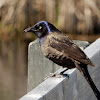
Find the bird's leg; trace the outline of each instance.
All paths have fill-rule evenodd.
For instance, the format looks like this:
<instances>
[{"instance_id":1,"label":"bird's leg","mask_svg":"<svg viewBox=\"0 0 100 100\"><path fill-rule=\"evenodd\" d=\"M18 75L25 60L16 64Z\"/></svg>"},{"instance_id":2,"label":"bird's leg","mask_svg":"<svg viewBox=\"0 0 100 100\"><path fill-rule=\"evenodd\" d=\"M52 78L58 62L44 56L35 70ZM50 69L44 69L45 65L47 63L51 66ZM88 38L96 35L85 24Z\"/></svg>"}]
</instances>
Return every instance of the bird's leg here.
<instances>
[{"instance_id":1,"label":"bird's leg","mask_svg":"<svg viewBox=\"0 0 100 100\"><path fill-rule=\"evenodd\" d=\"M60 75L63 75L66 70L67 72L68 68L67 68L61 72L60 71Z\"/></svg>"},{"instance_id":2,"label":"bird's leg","mask_svg":"<svg viewBox=\"0 0 100 100\"><path fill-rule=\"evenodd\" d=\"M66 69L60 72L60 73L56 71L55 73L51 73L51 75L49 76L54 77L58 75L68 75L63 73L68 70L66 67Z\"/></svg>"},{"instance_id":3,"label":"bird's leg","mask_svg":"<svg viewBox=\"0 0 100 100\"><path fill-rule=\"evenodd\" d=\"M60 73L57 71L53 73L49 73L51 74L44 79L45 80L50 77L55 77L60 78L61 76L62 75L66 77L66 76L69 77L69 76L70 75L66 74L63 73L69 69L66 69L60 72Z\"/></svg>"},{"instance_id":4,"label":"bird's leg","mask_svg":"<svg viewBox=\"0 0 100 100\"><path fill-rule=\"evenodd\" d=\"M69 74L65 74L63 73L69 69L67 68L61 72L60 71L60 75L62 75L66 77L69 77Z\"/></svg>"}]
</instances>

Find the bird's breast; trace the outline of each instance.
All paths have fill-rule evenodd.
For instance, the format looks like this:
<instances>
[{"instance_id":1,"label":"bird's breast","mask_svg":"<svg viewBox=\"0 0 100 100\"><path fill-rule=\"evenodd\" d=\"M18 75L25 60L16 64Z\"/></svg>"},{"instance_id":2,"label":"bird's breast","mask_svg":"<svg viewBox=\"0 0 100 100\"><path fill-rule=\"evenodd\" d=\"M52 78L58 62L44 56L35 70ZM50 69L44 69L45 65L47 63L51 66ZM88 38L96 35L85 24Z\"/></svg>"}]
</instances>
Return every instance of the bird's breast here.
<instances>
[{"instance_id":1,"label":"bird's breast","mask_svg":"<svg viewBox=\"0 0 100 100\"><path fill-rule=\"evenodd\" d=\"M47 42L49 41L45 41L41 46L41 50L42 50L44 56L55 63L63 67L72 68L76 67L75 66L74 62L69 58L64 56L63 53L64 52L61 52L51 47L49 43Z\"/></svg>"},{"instance_id":2,"label":"bird's breast","mask_svg":"<svg viewBox=\"0 0 100 100\"><path fill-rule=\"evenodd\" d=\"M41 49L43 53L43 55L49 58L50 57L57 57L63 54L61 53L63 52L60 52L50 46L48 42L44 42L41 46Z\"/></svg>"}]
</instances>

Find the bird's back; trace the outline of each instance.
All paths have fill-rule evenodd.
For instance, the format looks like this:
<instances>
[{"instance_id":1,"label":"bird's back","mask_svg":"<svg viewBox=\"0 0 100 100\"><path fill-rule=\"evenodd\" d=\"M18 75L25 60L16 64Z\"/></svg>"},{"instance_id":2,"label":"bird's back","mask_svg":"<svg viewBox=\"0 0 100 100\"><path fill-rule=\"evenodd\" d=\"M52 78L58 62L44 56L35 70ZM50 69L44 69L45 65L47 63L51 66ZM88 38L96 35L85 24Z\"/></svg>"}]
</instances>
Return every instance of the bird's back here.
<instances>
[{"instance_id":1,"label":"bird's back","mask_svg":"<svg viewBox=\"0 0 100 100\"><path fill-rule=\"evenodd\" d=\"M79 64L82 63L93 66L92 62L90 60L80 48L75 44L74 44L70 38L64 34L60 32L53 32L49 34L46 38L44 42L41 47L41 49L44 55L51 60L57 64L61 66L66 67L74 68L75 66L74 62L75 63Z\"/></svg>"}]
</instances>

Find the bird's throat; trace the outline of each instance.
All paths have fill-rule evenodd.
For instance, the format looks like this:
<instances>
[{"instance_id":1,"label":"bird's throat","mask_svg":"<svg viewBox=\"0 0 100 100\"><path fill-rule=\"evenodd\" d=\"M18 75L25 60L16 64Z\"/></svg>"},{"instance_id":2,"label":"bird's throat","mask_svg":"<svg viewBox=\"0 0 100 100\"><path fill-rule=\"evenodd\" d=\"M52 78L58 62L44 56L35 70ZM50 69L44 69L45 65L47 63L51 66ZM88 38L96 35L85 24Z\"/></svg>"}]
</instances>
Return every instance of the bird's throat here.
<instances>
[{"instance_id":1,"label":"bird's throat","mask_svg":"<svg viewBox=\"0 0 100 100\"><path fill-rule=\"evenodd\" d=\"M40 38L39 41L40 45L42 45L47 36L48 35L45 36Z\"/></svg>"}]
</instances>

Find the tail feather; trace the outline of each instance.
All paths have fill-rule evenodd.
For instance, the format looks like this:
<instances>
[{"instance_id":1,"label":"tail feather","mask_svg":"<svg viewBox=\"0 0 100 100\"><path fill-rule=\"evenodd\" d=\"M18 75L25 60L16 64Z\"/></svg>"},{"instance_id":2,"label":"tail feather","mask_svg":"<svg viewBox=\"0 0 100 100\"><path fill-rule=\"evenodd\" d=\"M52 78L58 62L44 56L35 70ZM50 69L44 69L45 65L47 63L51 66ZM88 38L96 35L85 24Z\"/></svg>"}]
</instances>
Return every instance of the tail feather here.
<instances>
[{"instance_id":1,"label":"tail feather","mask_svg":"<svg viewBox=\"0 0 100 100\"><path fill-rule=\"evenodd\" d=\"M87 66L86 64L80 64L82 65L78 66L78 68L85 78L92 89L94 93L98 100L100 100L100 93L96 86L95 85L88 71Z\"/></svg>"}]
</instances>

